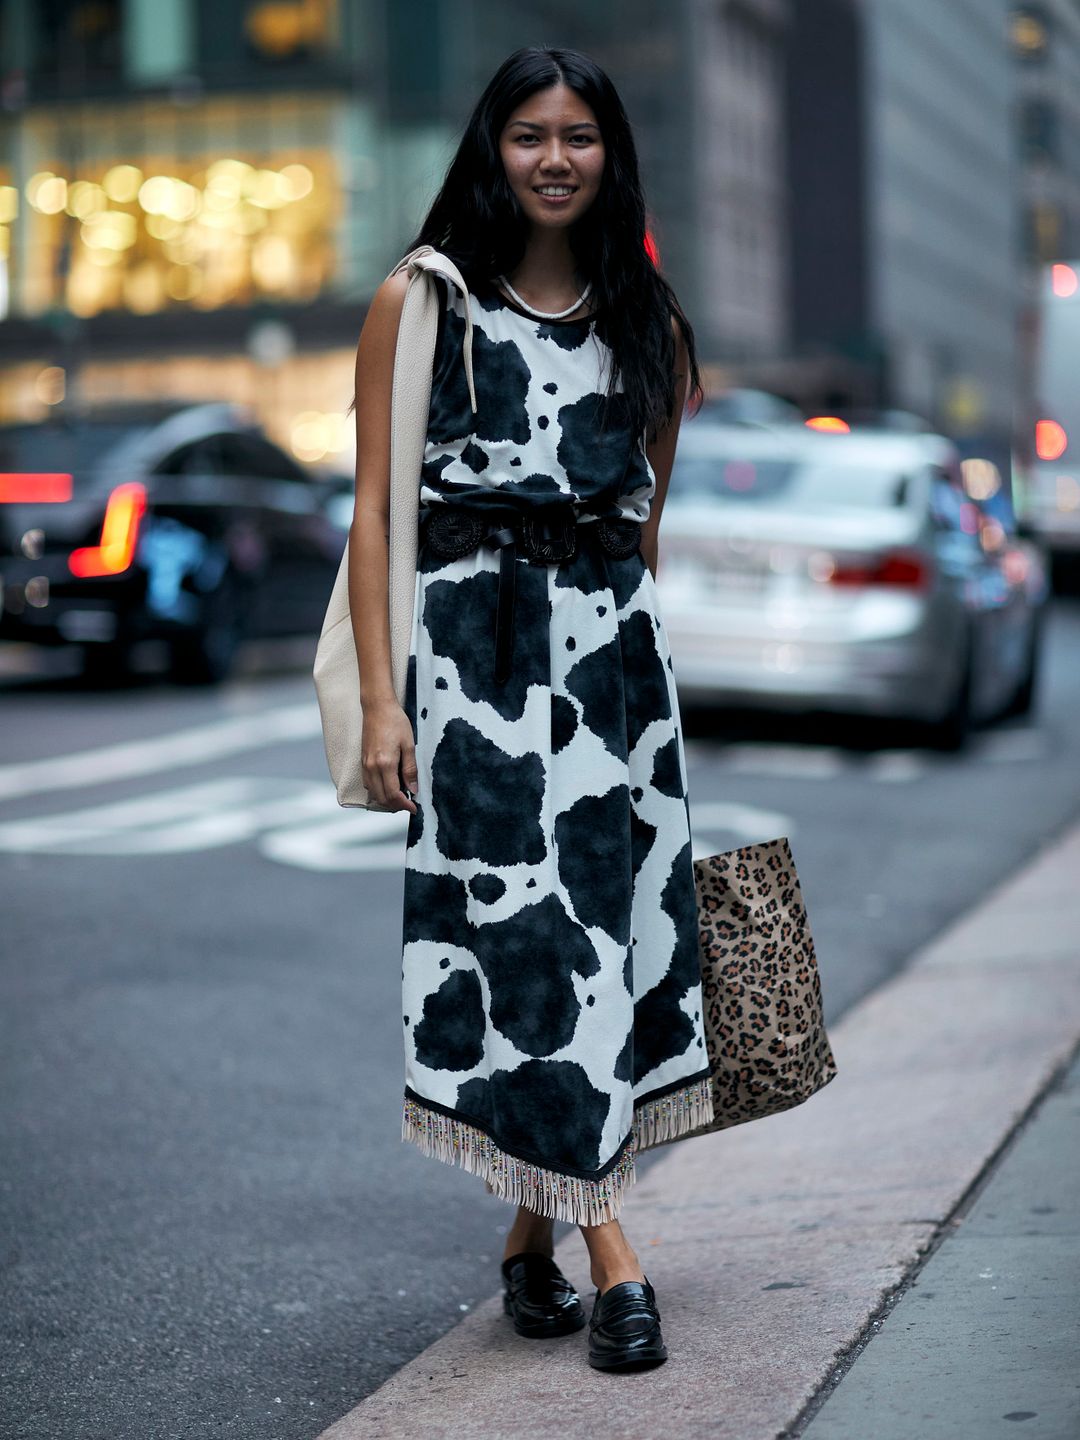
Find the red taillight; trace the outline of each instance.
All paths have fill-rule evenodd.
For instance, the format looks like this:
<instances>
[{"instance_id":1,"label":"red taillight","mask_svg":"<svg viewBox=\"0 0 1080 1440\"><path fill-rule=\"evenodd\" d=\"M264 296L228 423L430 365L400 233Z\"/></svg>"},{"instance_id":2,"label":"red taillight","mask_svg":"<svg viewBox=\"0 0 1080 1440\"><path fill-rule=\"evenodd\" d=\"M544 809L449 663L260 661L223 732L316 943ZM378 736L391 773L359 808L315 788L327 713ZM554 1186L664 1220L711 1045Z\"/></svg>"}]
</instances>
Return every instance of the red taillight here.
<instances>
[{"instance_id":1,"label":"red taillight","mask_svg":"<svg viewBox=\"0 0 1080 1440\"><path fill-rule=\"evenodd\" d=\"M1036 422L1036 450L1039 460L1051 461L1061 458L1068 446L1068 439L1066 431L1058 422L1046 418Z\"/></svg>"},{"instance_id":2,"label":"red taillight","mask_svg":"<svg viewBox=\"0 0 1080 1440\"><path fill-rule=\"evenodd\" d=\"M109 496L102 525L99 545L77 549L69 556L69 568L74 575L82 578L102 576L121 573L130 566L134 557L139 527L146 505L146 491L140 483L126 483L116 487Z\"/></svg>"},{"instance_id":3,"label":"red taillight","mask_svg":"<svg viewBox=\"0 0 1080 1440\"><path fill-rule=\"evenodd\" d=\"M0 503L25 504L48 503L63 503L72 499L73 477L69 474L43 472L39 473L0 473Z\"/></svg>"},{"instance_id":4,"label":"red taillight","mask_svg":"<svg viewBox=\"0 0 1080 1440\"><path fill-rule=\"evenodd\" d=\"M919 589L925 588L929 584L930 574L928 563L919 555L903 551L891 551L883 554L864 564L853 564L837 559L834 570L827 576L829 583L850 586L882 585Z\"/></svg>"},{"instance_id":5,"label":"red taillight","mask_svg":"<svg viewBox=\"0 0 1080 1440\"><path fill-rule=\"evenodd\" d=\"M850 425L840 417L825 415L810 417L804 422L807 428L824 433L850 434Z\"/></svg>"}]
</instances>

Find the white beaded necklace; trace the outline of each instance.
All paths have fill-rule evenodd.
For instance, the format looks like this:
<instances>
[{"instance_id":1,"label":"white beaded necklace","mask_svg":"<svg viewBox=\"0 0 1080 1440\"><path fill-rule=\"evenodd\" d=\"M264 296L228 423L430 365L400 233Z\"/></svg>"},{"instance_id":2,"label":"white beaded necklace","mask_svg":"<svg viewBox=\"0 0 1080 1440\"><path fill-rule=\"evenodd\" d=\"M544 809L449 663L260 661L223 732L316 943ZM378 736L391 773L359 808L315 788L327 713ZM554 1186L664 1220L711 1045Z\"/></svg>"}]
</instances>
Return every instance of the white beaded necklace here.
<instances>
[{"instance_id":1,"label":"white beaded necklace","mask_svg":"<svg viewBox=\"0 0 1080 1440\"><path fill-rule=\"evenodd\" d=\"M558 312L546 312L539 310L525 302L504 275L499 274L496 278L518 305L533 317L542 320L559 320L579 309L585 302L591 293L592 289L592 281L588 282L584 290L573 304Z\"/></svg>"}]
</instances>

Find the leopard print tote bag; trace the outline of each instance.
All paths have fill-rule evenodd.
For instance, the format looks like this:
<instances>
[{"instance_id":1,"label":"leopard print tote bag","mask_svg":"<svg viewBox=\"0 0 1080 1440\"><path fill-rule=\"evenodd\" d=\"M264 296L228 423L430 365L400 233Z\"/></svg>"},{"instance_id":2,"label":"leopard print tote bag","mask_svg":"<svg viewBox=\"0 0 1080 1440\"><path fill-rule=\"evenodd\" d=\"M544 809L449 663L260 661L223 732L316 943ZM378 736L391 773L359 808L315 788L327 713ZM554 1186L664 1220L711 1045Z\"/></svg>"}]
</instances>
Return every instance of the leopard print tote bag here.
<instances>
[{"instance_id":1,"label":"leopard print tote bag","mask_svg":"<svg viewBox=\"0 0 1080 1440\"><path fill-rule=\"evenodd\" d=\"M714 1119L694 1133L705 1133L766 1116L800 1104L836 1077L837 1069L824 1024L820 979L812 936L789 840L782 837L693 861L698 903L705 1031L710 1066Z\"/></svg>"}]
</instances>

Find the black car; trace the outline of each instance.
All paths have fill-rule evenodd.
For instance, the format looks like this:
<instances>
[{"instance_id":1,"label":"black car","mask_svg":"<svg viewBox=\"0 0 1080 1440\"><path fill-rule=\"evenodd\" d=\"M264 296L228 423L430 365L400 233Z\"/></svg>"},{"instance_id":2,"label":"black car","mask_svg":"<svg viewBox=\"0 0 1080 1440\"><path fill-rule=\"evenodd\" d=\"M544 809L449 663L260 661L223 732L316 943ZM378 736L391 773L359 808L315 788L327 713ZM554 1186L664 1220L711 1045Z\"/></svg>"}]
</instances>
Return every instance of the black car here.
<instances>
[{"instance_id":1,"label":"black car","mask_svg":"<svg viewBox=\"0 0 1080 1440\"><path fill-rule=\"evenodd\" d=\"M96 409L35 424L0 426L0 640L81 645L89 666L122 671L136 642L150 638L167 640L176 678L210 684L225 678L243 638L317 634L347 535L345 480L318 478L269 441L243 409L227 404L157 404Z\"/></svg>"}]
</instances>

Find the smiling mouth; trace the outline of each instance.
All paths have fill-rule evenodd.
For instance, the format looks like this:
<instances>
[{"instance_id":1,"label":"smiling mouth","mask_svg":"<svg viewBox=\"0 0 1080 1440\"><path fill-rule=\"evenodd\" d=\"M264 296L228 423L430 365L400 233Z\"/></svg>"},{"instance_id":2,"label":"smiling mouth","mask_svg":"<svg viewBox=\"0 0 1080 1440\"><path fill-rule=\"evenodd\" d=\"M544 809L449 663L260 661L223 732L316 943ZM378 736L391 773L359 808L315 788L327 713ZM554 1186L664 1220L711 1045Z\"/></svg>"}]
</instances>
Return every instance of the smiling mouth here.
<instances>
[{"instance_id":1,"label":"smiling mouth","mask_svg":"<svg viewBox=\"0 0 1080 1440\"><path fill-rule=\"evenodd\" d=\"M557 184L532 187L535 193L550 199L568 198L580 188L575 185L565 185Z\"/></svg>"}]
</instances>

